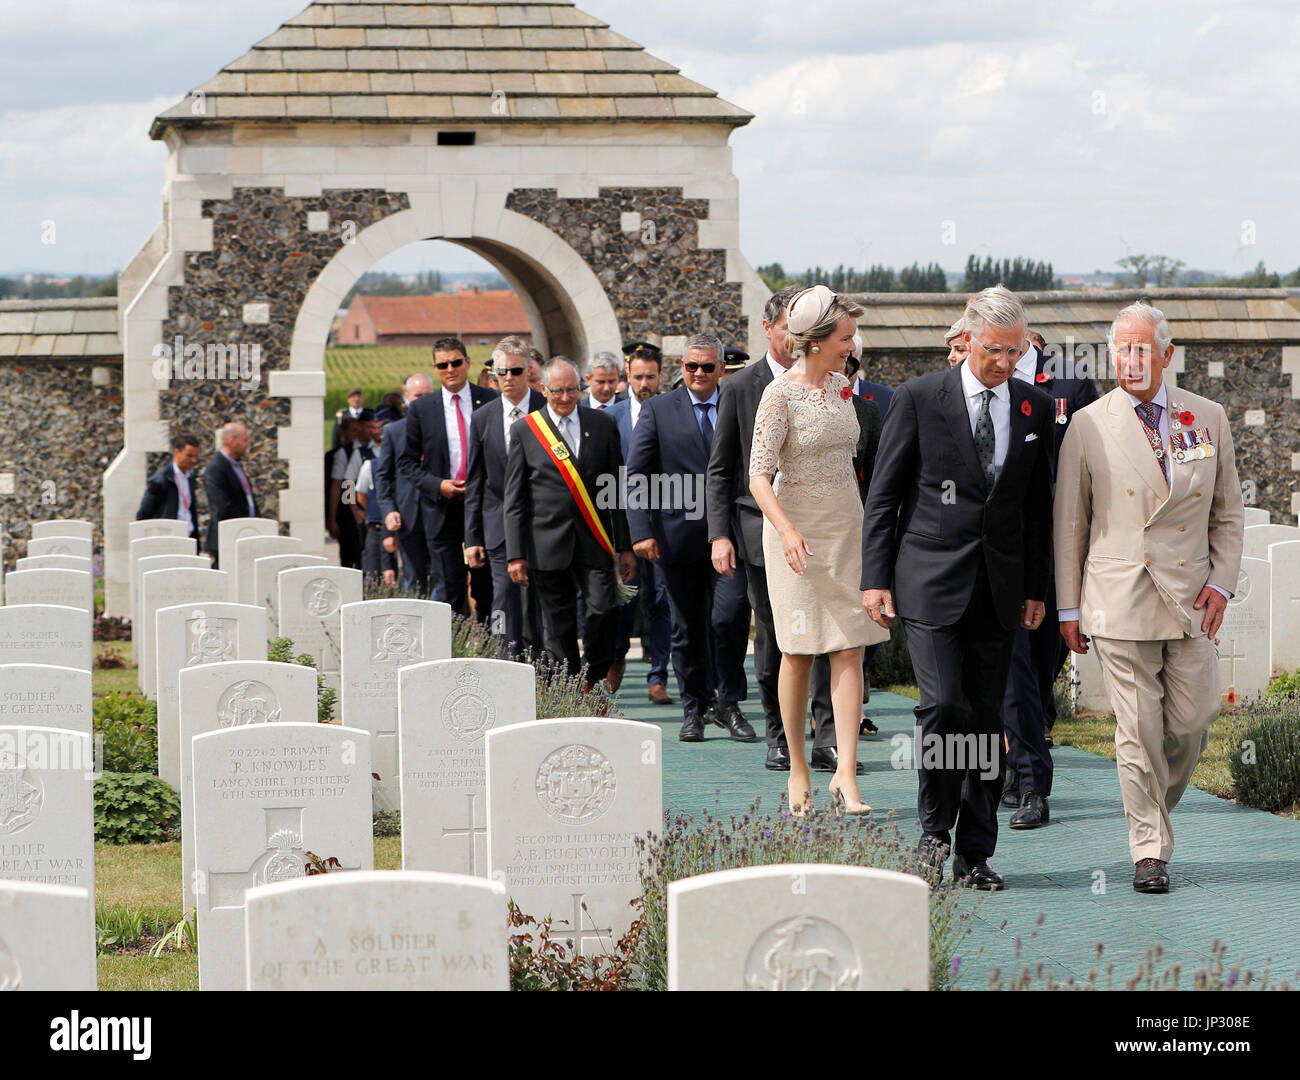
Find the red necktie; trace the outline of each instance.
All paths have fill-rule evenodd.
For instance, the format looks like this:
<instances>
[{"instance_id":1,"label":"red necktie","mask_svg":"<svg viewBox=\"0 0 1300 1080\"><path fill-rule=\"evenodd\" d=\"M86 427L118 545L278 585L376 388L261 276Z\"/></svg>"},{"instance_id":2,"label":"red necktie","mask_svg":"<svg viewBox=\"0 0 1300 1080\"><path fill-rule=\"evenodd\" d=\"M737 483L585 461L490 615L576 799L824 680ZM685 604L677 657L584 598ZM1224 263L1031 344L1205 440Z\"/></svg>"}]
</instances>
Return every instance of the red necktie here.
<instances>
[{"instance_id":1,"label":"red necktie","mask_svg":"<svg viewBox=\"0 0 1300 1080\"><path fill-rule=\"evenodd\" d=\"M453 395L453 402L456 416L458 433L461 451L461 459L455 481L461 483L465 482L467 473L467 435L463 416L457 395Z\"/></svg>"}]
</instances>

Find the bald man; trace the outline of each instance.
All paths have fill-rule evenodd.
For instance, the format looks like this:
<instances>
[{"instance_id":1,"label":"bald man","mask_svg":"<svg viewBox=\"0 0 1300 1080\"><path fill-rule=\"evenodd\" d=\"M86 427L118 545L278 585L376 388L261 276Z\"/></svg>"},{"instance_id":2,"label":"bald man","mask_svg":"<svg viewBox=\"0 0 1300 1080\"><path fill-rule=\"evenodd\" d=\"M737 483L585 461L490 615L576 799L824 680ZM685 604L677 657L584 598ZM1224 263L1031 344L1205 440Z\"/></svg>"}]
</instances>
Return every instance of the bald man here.
<instances>
[{"instance_id":1,"label":"bald man","mask_svg":"<svg viewBox=\"0 0 1300 1080\"><path fill-rule=\"evenodd\" d=\"M205 547L213 561L213 567L217 568L218 550L218 523L226 519L258 516L257 506L251 483L242 466L242 461L247 455L250 443L248 431L242 423L230 422L221 427L218 436L218 451L209 461L204 474L204 486L209 509L209 521Z\"/></svg>"}]
</instances>

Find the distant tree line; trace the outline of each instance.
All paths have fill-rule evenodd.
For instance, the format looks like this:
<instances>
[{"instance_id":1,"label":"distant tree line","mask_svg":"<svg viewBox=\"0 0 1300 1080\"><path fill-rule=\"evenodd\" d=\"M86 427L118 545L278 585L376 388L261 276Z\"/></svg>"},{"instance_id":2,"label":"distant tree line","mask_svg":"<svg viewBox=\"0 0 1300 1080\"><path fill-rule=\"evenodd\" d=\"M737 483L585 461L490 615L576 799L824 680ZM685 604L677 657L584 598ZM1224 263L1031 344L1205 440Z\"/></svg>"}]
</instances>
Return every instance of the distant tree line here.
<instances>
[{"instance_id":1,"label":"distant tree line","mask_svg":"<svg viewBox=\"0 0 1300 1080\"><path fill-rule=\"evenodd\" d=\"M1049 290L1055 287L1056 281L1051 263L1019 258L995 260L990 255L981 262L977 256L971 254L967 261L960 291L973 292L1001 283L1013 291L1034 291Z\"/></svg>"},{"instance_id":2,"label":"distant tree line","mask_svg":"<svg viewBox=\"0 0 1300 1080\"><path fill-rule=\"evenodd\" d=\"M892 267L874 265L860 271L841 265L832 270L818 266L800 273L787 273L779 262L756 268L759 274L773 291L792 285L806 287L819 283L827 284L835 292L947 292L947 279L944 271L936 262L921 266L918 262L896 271Z\"/></svg>"},{"instance_id":3,"label":"distant tree line","mask_svg":"<svg viewBox=\"0 0 1300 1080\"><path fill-rule=\"evenodd\" d=\"M0 300L27 300L113 297L117 296L117 275L104 277L78 275L68 279L56 279L52 277L42 277L27 281L14 278L0 277Z\"/></svg>"}]
</instances>

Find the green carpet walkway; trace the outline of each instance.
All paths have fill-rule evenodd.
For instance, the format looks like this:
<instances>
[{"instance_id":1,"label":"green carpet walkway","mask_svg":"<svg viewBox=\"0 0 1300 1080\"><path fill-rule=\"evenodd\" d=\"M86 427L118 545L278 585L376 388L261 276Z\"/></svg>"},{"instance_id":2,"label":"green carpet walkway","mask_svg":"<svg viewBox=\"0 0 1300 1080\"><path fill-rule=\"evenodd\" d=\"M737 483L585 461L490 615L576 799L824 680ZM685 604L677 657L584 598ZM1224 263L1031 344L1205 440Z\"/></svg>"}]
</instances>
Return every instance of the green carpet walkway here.
<instances>
[{"instance_id":1,"label":"green carpet walkway","mask_svg":"<svg viewBox=\"0 0 1300 1080\"><path fill-rule=\"evenodd\" d=\"M1191 787L1172 816L1177 847L1171 867L1171 892L1163 896L1135 894L1115 762L1072 748L1056 748L1050 826L1028 832L1006 829L1009 810L1000 811L999 849L990 864L1007 879L1007 890L989 895L963 948L965 990L984 989L989 971L1000 967L1004 978L1041 962L1059 978L1086 979L1098 943L1104 944L1101 979L1112 962L1117 985L1133 975L1153 945L1164 949L1156 971L1182 966L1182 987L1190 987L1192 973L1207 961L1215 938L1226 945L1229 966L1241 956L1245 968L1260 974L1271 957L1272 981L1300 979L1300 822L1241 807ZM709 726L704 744L679 743L680 705L654 706L645 697L646 664L630 659L618 701L623 715L663 726L665 808L673 812L744 812L759 795L767 812L773 812L785 787L785 774L766 771L762 721L751 666L749 699L742 707L761 738L755 745L732 742L721 727ZM913 733L913 700L876 691L867 710L881 732L858 743L858 759L867 765L859 789L881 820L892 810L902 832L913 841L918 835L915 772L891 768L891 735ZM825 786L830 774L813 773L819 807L827 805Z\"/></svg>"}]
</instances>

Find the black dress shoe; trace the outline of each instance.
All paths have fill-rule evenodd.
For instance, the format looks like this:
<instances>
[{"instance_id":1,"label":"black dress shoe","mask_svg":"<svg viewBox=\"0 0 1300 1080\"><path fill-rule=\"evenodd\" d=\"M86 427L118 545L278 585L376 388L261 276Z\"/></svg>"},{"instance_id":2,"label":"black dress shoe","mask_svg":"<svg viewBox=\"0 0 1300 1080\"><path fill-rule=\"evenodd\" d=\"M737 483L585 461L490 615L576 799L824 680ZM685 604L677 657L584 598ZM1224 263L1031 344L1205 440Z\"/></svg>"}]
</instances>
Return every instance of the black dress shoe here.
<instances>
[{"instance_id":1,"label":"black dress shoe","mask_svg":"<svg viewBox=\"0 0 1300 1080\"><path fill-rule=\"evenodd\" d=\"M1008 824L1011 829L1034 829L1050 823L1050 811L1047 797L1033 791L1026 791L1022 797L1020 807L1011 817Z\"/></svg>"},{"instance_id":2,"label":"black dress shoe","mask_svg":"<svg viewBox=\"0 0 1300 1080\"><path fill-rule=\"evenodd\" d=\"M961 855L954 857L953 880L974 889L986 891L998 891L1004 889L1005 885L1004 879L989 867L986 860L971 862Z\"/></svg>"},{"instance_id":3,"label":"black dress shoe","mask_svg":"<svg viewBox=\"0 0 1300 1080\"><path fill-rule=\"evenodd\" d=\"M859 738L873 736L879 733L879 729L870 718L864 715L861 719L859 733Z\"/></svg>"},{"instance_id":4,"label":"black dress shoe","mask_svg":"<svg viewBox=\"0 0 1300 1080\"><path fill-rule=\"evenodd\" d=\"M1168 893L1170 881L1166 868L1167 864L1160 860L1153 858L1147 858L1136 863L1133 887L1135 891L1146 893Z\"/></svg>"},{"instance_id":5,"label":"black dress shoe","mask_svg":"<svg viewBox=\"0 0 1300 1080\"><path fill-rule=\"evenodd\" d=\"M787 748L778 746L768 748L765 765L766 769L774 771L789 771L791 767L790 760Z\"/></svg>"},{"instance_id":6,"label":"black dress shoe","mask_svg":"<svg viewBox=\"0 0 1300 1080\"><path fill-rule=\"evenodd\" d=\"M686 742L704 742L704 720L699 714L690 714L685 717L679 733L679 741Z\"/></svg>"},{"instance_id":7,"label":"black dress shoe","mask_svg":"<svg viewBox=\"0 0 1300 1080\"><path fill-rule=\"evenodd\" d=\"M839 768L837 748L833 747L813 748L810 756L811 766L814 770L822 772L834 772ZM856 762L856 775L863 775L866 771L865 766L862 762Z\"/></svg>"},{"instance_id":8,"label":"black dress shoe","mask_svg":"<svg viewBox=\"0 0 1300 1080\"><path fill-rule=\"evenodd\" d=\"M1000 799L1000 805L1005 808L1018 809L1021 804L1019 789L1019 777L1014 773L1008 773L1004 781L1004 785Z\"/></svg>"},{"instance_id":9,"label":"black dress shoe","mask_svg":"<svg viewBox=\"0 0 1300 1080\"><path fill-rule=\"evenodd\" d=\"M930 835L923 835L917 846L917 860L923 866L941 870L943 864L951 853L951 846L936 836Z\"/></svg>"},{"instance_id":10,"label":"black dress shoe","mask_svg":"<svg viewBox=\"0 0 1300 1080\"><path fill-rule=\"evenodd\" d=\"M743 715L738 705L733 702L720 702L716 708L715 721L727 730L733 740L748 743L757 742L757 737L752 727Z\"/></svg>"}]
</instances>

